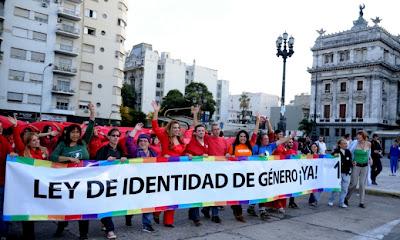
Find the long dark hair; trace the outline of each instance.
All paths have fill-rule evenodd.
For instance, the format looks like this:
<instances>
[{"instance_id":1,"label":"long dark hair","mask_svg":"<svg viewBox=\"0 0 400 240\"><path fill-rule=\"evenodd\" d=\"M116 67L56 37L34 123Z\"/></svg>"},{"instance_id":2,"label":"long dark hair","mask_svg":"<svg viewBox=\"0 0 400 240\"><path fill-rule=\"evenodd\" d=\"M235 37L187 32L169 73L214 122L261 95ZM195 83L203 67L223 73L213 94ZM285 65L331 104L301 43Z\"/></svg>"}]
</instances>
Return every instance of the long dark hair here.
<instances>
[{"instance_id":1,"label":"long dark hair","mask_svg":"<svg viewBox=\"0 0 400 240\"><path fill-rule=\"evenodd\" d=\"M48 133L49 129L53 130L52 126L50 125L46 125L43 129L42 133ZM51 139L54 137L51 135L47 136Z\"/></svg>"},{"instance_id":2,"label":"long dark hair","mask_svg":"<svg viewBox=\"0 0 400 240\"><path fill-rule=\"evenodd\" d=\"M240 142L239 138L240 134L244 133L246 136L246 141L245 145L251 150L249 151L252 151L252 147L249 140L249 136L248 132L244 130L240 130L237 134L235 140L233 144L233 155L235 152L235 147L240 144Z\"/></svg>"},{"instance_id":3,"label":"long dark hair","mask_svg":"<svg viewBox=\"0 0 400 240\"><path fill-rule=\"evenodd\" d=\"M77 129L79 132L81 137L82 133L82 131L81 127L77 124L72 124L66 128L64 132L64 135L63 140L65 144L65 145L69 146L71 142L71 140L70 135L73 130ZM79 145L83 145L82 142L81 138L80 137L77 143Z\"/></svg>"},{"instance_id":4,"label":"long dark hair","mask_svg":"<svg viewBox=\"0 0 400 240\"><path fill-rule=\"evenodd\" d=\"M259 133L257 137L256 144L259 148L260 147L262 146L262 140L264 136L268 136L269 137L267 133L263 131Z\"/></svg>"}]
</instances>

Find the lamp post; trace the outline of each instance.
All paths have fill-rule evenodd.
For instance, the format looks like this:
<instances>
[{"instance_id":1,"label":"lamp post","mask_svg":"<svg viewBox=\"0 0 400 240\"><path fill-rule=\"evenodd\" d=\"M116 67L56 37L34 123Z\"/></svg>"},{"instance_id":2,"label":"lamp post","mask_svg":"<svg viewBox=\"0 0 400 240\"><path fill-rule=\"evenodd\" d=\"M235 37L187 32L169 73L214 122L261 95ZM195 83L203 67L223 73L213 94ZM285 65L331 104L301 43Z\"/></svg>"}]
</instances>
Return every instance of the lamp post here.
<instances>
[{"instance_id":1,"label":"lamp post","mask_svg":"<svg viewBox=\"0 0 400 240\"><path fill-rule=\"evenodd\" d=\"M109 122L109 126L111 126L111 115L115 113L120 113L117 111L112 110L109 115L109 120L108 118Z\"/></svg>"},{"instance_id":2,"label":"lamp post","mask_svg":"<svg viewBox=\"0 0 400 240\"><path fill-rule=\"evenodd\" d=\"M44 74L46 69L53 66L53 65L54 64L50 63L44 67L42 73L42 79L41 94L40 110L39 112L40 120L42 120L42 116L43 100L44 82L45 78L44 79Z\"/></svg>"},{"instance_id":3,"label":"lamp post","mask_svg":"<svg viewBox=\"0 0 400 240\"><path fill-rule=\"evenodd\" d=\"M284 132L286 131L286 119L284 115L285 111L285 84L286 64L286 60L287 58L292 56L294 52L293 49L294 42L294 38L292 36L288 38L288 33L284 32L281 36L278 37L276 41L277 53L277 57L282 57L283 59L283 71L282 84L281 103L280 120L278 124L278 129ZM283 43L283 47L282 49L282 45Z\"/></svg>"}]
</instances>

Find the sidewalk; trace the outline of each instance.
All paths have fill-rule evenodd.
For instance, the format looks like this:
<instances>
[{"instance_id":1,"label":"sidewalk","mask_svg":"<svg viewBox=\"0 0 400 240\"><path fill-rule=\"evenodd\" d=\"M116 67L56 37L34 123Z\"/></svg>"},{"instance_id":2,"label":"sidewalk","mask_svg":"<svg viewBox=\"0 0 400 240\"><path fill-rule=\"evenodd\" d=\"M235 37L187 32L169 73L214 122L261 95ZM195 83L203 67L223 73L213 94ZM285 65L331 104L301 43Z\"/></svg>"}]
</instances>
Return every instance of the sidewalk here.
<instances>
[{"instance_id":1,"label":"sidewalk","mask_svg":"<svg viewBox=\"0 0 400 240\"><path fill-rule=\"evenodd\" d=\"M390 167L386 166L383 166L382 172L379 174L376 181L378 185L371 185L366 188L366 190L368 194L379 195L385 195L389 196L398 197L400 198L400 173L398 169L397 174L396 176L390 176ZM385 161L388 159L383 159L381 160Z\"/></svg>"}]
</instances>

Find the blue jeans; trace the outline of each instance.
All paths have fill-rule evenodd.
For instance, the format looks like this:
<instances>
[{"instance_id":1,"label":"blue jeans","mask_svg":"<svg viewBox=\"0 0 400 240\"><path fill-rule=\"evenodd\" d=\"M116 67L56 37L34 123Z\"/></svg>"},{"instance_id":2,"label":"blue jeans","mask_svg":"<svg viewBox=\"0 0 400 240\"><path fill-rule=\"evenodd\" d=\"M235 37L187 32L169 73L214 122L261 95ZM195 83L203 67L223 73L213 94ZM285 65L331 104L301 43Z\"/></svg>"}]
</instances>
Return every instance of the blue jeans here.
<instances>
[{"instance_id":1,"label":"blue jeans","mask_svg":"<svg viewBox=\"0 0 400 240\"><path fill-rule=\"evenodd\" d=\"M212 207L204 207L202 211L204 210L205 211L209 212L211 208L211 216L214 217L218 216L219 215L219 211L218 207L214 206Z\"/></svg>"},{"instance_id":2,"label":"blue jeans","mask_svg":"<svg viewBox=\"0 0 400 240\"><path fill-rule=\"evenodd\" d=\"M344 200L347 194L349 185L350 183L350 174L347 174L341 173L341 191L339 197L339 203L340 205L344 204ZM337 192L332 192L331 191L330 196L328 201L333 203L335 199L336 193Z\"/></svg>"},{"instance_id":3,"label":"blue jeans","mask_svg":"<svg viewBox=\"0 0 400 240\"><path fill-rule=\"evenodd\" d=\"M106 218L102 218L101 221L104 226L106 229L106 231L107 233L111 231L114 231L114 225L111 217L104 217Z\"/></svg>"},{"instance_id":4,"label":"blue jeans","mask_svg":"<svg viewBox=\"0 0 400 240\"><path fill-rule=\"evenodd\" d=\"M398 161L398 156L394 156L396 157L390 157L390 163L391 173L394 173L392 174L396 173L397 169Z\"/></svg>"},{"instance_id":5,"label":"blue jeans","mask_svg":"<svg viewBox=\"0 0 400 240\"><path fill-rule=\"evenodd\" d=\"M8 233L8 223L3 221L3 213L4 195L4 186L1 186L0 189L0 237L7 237Z\"/></svg>"},{"instance_id":6,"label":"blue jeans","mask_svg":"<svg viewBox=\"0 0 400 240\"><path fill-rule=\"evenodd\" d=\"M193 221L199 221L200 219L200 211L198 207L194 208L190 208L189 211L189 219Z\"/></svg>"},{"instance_id":7,"label":"blue jeans","mask_svg":"<svg viewBox=\"0 0 400 240\"><path fill-rule=\"evenodd\" d=\"M153 224L151 224L153 217L153 213L143 213L142 216L142 223L143 227L151 226Z\"/></svg>"}]
</instances>

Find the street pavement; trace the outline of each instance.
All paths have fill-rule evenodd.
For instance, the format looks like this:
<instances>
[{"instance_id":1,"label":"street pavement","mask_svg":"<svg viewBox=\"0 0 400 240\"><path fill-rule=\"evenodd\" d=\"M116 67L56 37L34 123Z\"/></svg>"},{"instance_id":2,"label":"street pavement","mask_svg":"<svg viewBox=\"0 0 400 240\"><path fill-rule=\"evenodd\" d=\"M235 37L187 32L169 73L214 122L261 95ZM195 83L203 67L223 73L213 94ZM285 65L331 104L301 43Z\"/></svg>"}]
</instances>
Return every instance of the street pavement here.
<instances>
[{"instance_id":1,"label":"street pavement","mask_svg":"<svg viewBox=\"0 0 400 240\"><path fill-rule=\"evenodd\" d=\"M241 223L234 220L230 207L226 207L220 214L222 221L221 225L214 223L202 216L202 223L201 227L195 227L192 222L188 220L188 210L184 209L176 211L175 229L167 228L161 225L153 224L157 232L149 233L141 232L141 217L136 215L133 219L133 226L129 227L125 226L123 217L114 218L115 232L119 239L165 239L178 240L183 239L200 240L204 239L217 240L240 239L247 240L264 239L321 240L325 239L374 240L378 239L389 240L400 240L400 176L389 176L388 165L383 158L384 167L382 173L377 177L378 186L368 186L366 201L366 209L358 208L358 196L354 194L347 209L338 208L337 203L332 207L327 206L328 193L323 193L319 206L315 208L307 205L308 196L303 196L295 199L300 209L287 209L285 216L274 211L270 220L262 222L259 218L248 216L245 211L247 206L243 206L246 223ZM56 222L37 222L36 227L36 239L51 239L56 227ZM91 221L89 239L105 239L104 232L100 231L101 226L100 221ZM78 223L73 222L69 226L61 240L78 239ZM14 236L20 235L21 228L19 223L12 223L11 231Z\"/></svg>"}]
</instances>

